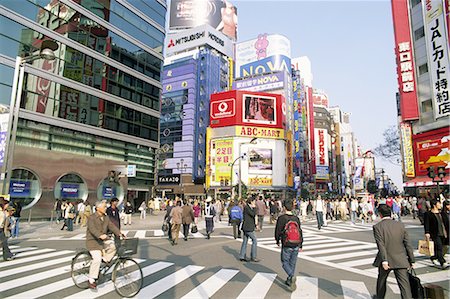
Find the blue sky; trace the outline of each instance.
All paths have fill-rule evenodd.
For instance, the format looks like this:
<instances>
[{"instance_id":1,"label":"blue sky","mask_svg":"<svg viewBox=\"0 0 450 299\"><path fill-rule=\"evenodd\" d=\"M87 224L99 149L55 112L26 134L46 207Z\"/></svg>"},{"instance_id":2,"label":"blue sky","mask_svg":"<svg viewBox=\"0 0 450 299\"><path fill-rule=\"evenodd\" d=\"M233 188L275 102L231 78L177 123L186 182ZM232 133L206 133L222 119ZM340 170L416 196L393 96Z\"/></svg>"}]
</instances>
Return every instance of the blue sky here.
<instances>
[{"instance_id":1,"label":"blue sky","mask_svg":"<svg viewBox=\"0 0 450 299\"><path fill-rule=\"evenodd\" d=\"M362 149L366 150L374 148L383 141L382 133L389 126L397 123L395 94L397 89L394 49L394 39L390 1L271 1L233 0L238 10L238 42L254 38L261 33L275 33L284 35L291 40L292 57L308 56L311 61L313 76L313 86L323 90L328 94L331 106L339 105L343 111L351 112L351 123ZM377 158L376 163L377 168L383 167L400 189L401 186L401 167Z\"/></svg>"}]
</instances>

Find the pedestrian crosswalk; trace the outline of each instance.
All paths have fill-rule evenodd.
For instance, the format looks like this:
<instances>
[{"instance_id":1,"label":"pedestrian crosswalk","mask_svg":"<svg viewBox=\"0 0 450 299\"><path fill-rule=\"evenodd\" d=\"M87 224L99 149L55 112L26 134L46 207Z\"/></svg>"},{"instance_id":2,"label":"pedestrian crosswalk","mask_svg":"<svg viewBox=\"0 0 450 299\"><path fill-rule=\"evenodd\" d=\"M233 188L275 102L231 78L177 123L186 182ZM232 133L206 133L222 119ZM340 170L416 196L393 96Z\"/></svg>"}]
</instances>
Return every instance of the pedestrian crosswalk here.
<instances>
[{"instance_id":1,"label":"pedestrian crosswalk","mask_svg":"<svg viewBox=\"0 0 450 299\"><path fill-rule=\"evenodd\" d=\"M144 285L136 298L181 298L185 299L198 298L247 298L258 299L279 297L280 298L305 298L316 299L320 298L322 279L318 277L297 276L296 282L297 288L293 293L283 288L284 272L282 278L276 273L266 272L250 272L254 274L241 275L241 269L223 267L211 269L201 265L178 265L171 262L137 259L141 266L144 277ZM100 298L119 298L114 289L112 282L108 280L98 286L98 291L84 290L75 287L70 276L70 268L71 258L75 255L75 251L67 250L60 251L46 248L30 247L25 251L20 251L24 248L16 247L14 249L17 253L15 260L0 263L1 267L0 298L16 299L25 298ZM338 290L334 290L334 298L343 298L347 299L360 298L367 299L371 298L370 292L363 281L341 280ZM180 285L184 286L174 291ZM232 296L228 294L237 294Z\"/></svg>"}]
</instances>

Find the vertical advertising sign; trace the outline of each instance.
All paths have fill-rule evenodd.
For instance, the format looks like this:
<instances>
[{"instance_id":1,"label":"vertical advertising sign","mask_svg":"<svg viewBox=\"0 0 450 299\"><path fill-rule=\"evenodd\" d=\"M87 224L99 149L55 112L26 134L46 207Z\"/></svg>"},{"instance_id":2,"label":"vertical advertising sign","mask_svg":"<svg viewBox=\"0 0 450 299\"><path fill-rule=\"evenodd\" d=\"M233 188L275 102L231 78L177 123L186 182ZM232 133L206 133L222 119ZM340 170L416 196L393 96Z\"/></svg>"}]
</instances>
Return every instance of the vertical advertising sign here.
<instances>
[{"instance_id":1,"label":"vertical advertising sign","mask_svg":"<svg viewBox=\"0 0 450 299\"><path fill-rule=\"evenodd\" d=\"M400 107L402 120L415 120L419 118L416 88L414 63L410 30L410 25L407 0L391 0L394 28L396 47L395 47L397 67L398 82L398 86L400 94Z\"/></svg>"},{"instance_id":2,"label":"vertical advertising sign","mask_svg":"<svg viewBox=\"0 0 450 299\"><path fill-rule=\"evenodd\" d=\"M3 166L5 158L6 142L8 131L9 113L2 113L4 114L0 114L0 167Z\"/></svg>"},{"instance_id":3,"label":"vertical advertising sign","mask_svg":"<svg viewBox=\"0 0 450 299\"><path fill-rule=\"evenodd\" d=\"M408 177L415 177L414 155L413 150L412 138L411 125L408 123L401 123L401 133L403 153L404 172L407 178Z\"/></svg>"},{"instance_id":4,"label":"vertical advertising sign","mask_svg":"<svg viewBox=\"0 0 450 299\"><path fill-rule=\"evenodd\" d=\"M223 139L221 140L213 140L211 143L211 163L215 170L212 174L212 180L211 184L216 185L227 186L230 181L230 172L231 170L230 165L233 161L233 139Z\"/></svg>"},{"instance_id":5,"label":"vertical advertising sign","mask_svg":"<svg viewBox=\"0 0 450 299\"><path fill-rule=\"evenodd\" d=\"M450 80L448 41L446 33L444 8L442 0L429 0L425 1L422 1L423 9L425 13L425 33L427 50L428 62L431 80L431 84L434 107L434 113L436 119L449 116L450 114L449 84Z\"/></svg>"},{"instance_id":6,"label":"vertical advertising sign","mask_svg":"<svg viewBox=\"0 0 450 299\"><path fill-rule=\"evenodd\" d=\"M328 141L329 140L328 135L328 131L325 129L314 128L315 142L315 155L316 175L316 179L329 179L329 156L328 152L330 147Z\"/></svg>"}]
</instances>

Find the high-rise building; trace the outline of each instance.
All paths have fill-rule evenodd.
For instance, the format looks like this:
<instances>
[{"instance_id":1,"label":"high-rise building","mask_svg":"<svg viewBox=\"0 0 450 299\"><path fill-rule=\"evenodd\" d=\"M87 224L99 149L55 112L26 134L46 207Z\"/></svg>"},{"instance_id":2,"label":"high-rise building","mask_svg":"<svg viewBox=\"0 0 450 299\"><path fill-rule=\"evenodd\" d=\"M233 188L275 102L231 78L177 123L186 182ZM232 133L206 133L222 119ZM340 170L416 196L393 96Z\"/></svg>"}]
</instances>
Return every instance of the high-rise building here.
<instances>
[{"instance_id":1,"label":"high-rise building","mask_svg":"<svg viewBox=\"0 0 450 299\"><path fill-rule=\"evenodd\" d=\"M399 123L401 134L404 185L406 193L416 195L437 192L437 184L427 176L430 167L437 171L438 167L443 167L446 176L442 178L436 178L448 191L450 170L448 157L449 153L450 137L448 126L450 114L449 82L450 78L449 45L449 1L437 0L391 0L395 38L395 49L398 79Z\"/></svg>"},{"instance_id":2,"label":"high-rise building","mask_svg":"<svg viewBox=\"0 0 450 299\"><path fill-rule=\"evenodd\" d=\"M26 57L38 53L42 43L48 40L55 41L59 48L55 51L57 59L51 62L39 59L25 65L25 77L17 132L11 132L17 136L13 158L13 168L10 191L13 200L20 200L27 209L33 206L33 216L50 217L50 211L56 199L92 201L117 197L121 200L128 198L135 205L148 198L154 184L155 164L155 153L159 146L159 131L162 55L165 28L166 2L161 0L101 0L97 1L45 0L30 1L22 0L8 0L0 2L0 77L1 103L8 103L11 90L15 56ZM128 177L121 177L129 170Z\"/></svg>"}]
</instances>

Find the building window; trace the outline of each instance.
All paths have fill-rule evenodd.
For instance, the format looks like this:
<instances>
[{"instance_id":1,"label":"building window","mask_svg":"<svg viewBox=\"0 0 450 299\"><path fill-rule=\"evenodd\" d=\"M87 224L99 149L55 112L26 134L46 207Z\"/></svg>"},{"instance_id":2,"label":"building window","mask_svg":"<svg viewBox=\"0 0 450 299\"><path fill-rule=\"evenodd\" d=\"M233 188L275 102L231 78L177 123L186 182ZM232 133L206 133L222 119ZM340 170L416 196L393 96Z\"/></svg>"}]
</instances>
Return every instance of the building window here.
<instances>
[{"instance_id":1,"label":"building window","mask_svg":"<svg viewBox=\"0 0 450 299\"><path fill-rule=\"evenodd\" d=\"M419 71L419 76L424 74L428 72L428 67L427 63L420 65L418 69Z\"/></svg>"},{"instance_id":2,"label":"building window","mask_svg":"<svg viewBox=\"0 0 450 299\"><path fill-rule=\"evenodd\" d=\"M423 25L422 27L421 27L418 29L414 31L414 34L415 40L419 40L421 38L425 36L424 29Z\"/></svg>"},{"instance_id":3,"label":"building window","mask_svg":"<svg viewBox=\"0 0 450 299\"><path fill-rule=\"evenodd\" d=\"M431 112L433 111L432 105L432 101L430 98L429 100L423 101L422 104L422 113Z\"/></svg>"}]
</instances>

